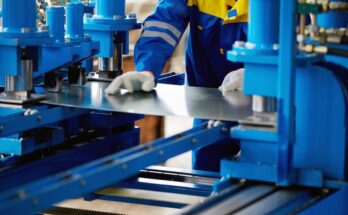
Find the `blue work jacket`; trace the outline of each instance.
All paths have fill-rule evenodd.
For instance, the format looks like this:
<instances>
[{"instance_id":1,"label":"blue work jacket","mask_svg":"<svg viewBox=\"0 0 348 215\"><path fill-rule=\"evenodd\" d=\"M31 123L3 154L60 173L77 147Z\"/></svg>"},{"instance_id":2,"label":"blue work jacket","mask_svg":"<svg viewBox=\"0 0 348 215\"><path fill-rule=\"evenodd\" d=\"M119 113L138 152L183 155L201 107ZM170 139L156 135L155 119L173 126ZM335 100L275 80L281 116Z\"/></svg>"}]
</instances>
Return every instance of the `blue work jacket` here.
<instances>
[{"instance_id":1,"label":"blue work jacket","mask_svg":"<svg viewBox=\"0 0 348 215\"><path fill-rule=\"evenodd\" d=\"M190 86L211 87L218 87L229 72L244 67L239 63L234 63L227 60L226 56L226 52L231 50L235 41L246 41L247 17L247 0L159 0L154 13L145 20L142 34L135 47L135 62L137 71L151 70L158 79L168 59L170 58L181 38L183 33L190 23L190 31L187 43L186 54L186 63L187 81Z\"/></svg>"}]
</instances>

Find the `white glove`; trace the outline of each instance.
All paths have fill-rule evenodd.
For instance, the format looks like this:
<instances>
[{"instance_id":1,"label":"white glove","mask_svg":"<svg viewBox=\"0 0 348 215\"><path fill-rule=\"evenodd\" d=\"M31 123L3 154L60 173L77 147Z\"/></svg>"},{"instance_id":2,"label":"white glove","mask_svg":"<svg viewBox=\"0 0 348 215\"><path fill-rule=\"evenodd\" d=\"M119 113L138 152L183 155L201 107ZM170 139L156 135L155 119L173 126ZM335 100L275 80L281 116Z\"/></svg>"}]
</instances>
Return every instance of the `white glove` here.
<instances>
[{"instance_id":1,"label":"white glove","mask_svg":"<svg viewBox=\"0 0 348 215\"><path fill-rule=\"evenodd\" d=\"M154 75L150 72L146 71L142 72L138 72L132 71L134 72L128 72L114 79L110 85L105 89L105 93L110 94L110 95L115 94L120 91L121 87L126 89L131 93L135 91L141 91L150 92L155 86L155 79Z\"/></svg>"},{"instance_id":2,"label":"white glove","mask_svg":"<svg viewBox=\"0 0 348 215\"><path fill-rule=\"evenodd\" d=\"M228 73L224 79L222 84L219 88L219 89L223 94L224 96L227 92L232 91L243 91L244 73L244 68Z\"/></svg>"}]
</instances>

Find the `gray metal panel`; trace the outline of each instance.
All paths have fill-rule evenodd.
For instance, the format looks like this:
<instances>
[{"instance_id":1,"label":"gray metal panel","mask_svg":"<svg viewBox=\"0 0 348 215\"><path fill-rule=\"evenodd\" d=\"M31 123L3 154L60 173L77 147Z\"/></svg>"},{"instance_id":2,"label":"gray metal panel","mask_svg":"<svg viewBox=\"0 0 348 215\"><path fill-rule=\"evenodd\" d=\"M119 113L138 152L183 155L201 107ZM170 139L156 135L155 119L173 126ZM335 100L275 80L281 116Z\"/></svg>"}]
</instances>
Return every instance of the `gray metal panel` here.
<instances>
[{"instance_id":1,"label":"gray metal panel","mask_svg":"<svg viewBox=\"0 0 348 215\"><path fill-rule=\"evenodd\" d=\"M144 114L149 115L171 116L192 117L206 119L210 119L232 121L237 121L252 115L251 106L251 99L237 92L228 93L225 97L218 89L179 86L163 84L158 84L155 90L148 93L142 92L138 92L131 94L126 90L122 90L119 94L113 95L105 95L104 90L108 84L103 82L91 82L82 87L65 87L61 93L48 93L49 99L41 103L62 106L66 106L98 110L128 113Z\"/></svg>"}]
</instances>

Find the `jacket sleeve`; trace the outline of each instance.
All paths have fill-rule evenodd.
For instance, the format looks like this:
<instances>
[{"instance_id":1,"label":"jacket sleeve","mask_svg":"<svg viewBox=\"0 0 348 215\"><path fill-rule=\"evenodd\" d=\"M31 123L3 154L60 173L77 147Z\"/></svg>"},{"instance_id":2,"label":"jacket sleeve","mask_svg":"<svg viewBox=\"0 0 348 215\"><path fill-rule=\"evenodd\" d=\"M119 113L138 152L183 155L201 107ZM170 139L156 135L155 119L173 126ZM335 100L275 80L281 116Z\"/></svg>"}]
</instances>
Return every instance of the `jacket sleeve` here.
<instances>
[{"instance_id":1,"label":"jacket sleeve","mask_svg":"<svg viewBox=\"0 0 348 215\"><path fill-rule=\"evenodd\" d=\"M143 31L140 38L135 45L135 54L134 58L137 71L143 71L145 70L153 72L157 79L159 77L167 61L172 55L184 32L189 22L188 13L188 7L185 0L159 0L154 13L145 20Z\"/></svg>"}]
</instances>

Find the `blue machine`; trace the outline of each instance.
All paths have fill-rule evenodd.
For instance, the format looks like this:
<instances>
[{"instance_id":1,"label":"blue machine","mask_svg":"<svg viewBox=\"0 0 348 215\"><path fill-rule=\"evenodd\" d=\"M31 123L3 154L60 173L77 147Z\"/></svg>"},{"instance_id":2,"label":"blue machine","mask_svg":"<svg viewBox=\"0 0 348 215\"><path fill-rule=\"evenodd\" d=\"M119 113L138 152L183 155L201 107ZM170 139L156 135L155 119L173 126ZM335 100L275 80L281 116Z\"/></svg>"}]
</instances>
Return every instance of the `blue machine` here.
<instances>
[{"instance_id":1,"label":"blue machine","mask_svg":"<svg viewBox=\"0 0 348 215\"><path fill-rule=\"evenodd\" d=\"M128 31L141 27L134 14L125 15L125 0L98 0L91 2L72 1L65 6L49 7L46 12L47 26L36 27L36 0L3 0L3 27L0 33L0 85L3 85L0 103L0 214L31 214L42 213L61 201L83 195L87 201L98 199L183 209L181 214L285 214L294 213L313 214L335 210L336 214L347 214L346 202L348 198L348 141L346 121L348 110L348 70L347 66L348 34L348 0L326 2L275 0L250 0L248 43L237 42L228 54L229 60L245 63L244 94L253 97L253 115L236 123L223 123L210 129L204 124L172 137L160 139L146 145L139 145L139 129L133 125L143 115L117 113L41 104L37 102L45 98L45 92L49 91L58 93L65 84L80 90L86 81L107 81L122 73L122 54L128 53ZM182 153L215 143L226 138L240 139L240 153L234 157L222 159L220 173L177 170L161 167L150 167ZM205 197L204 201L194 205L178 200L157 200L112 194L113 189L135 189L199 197ZM182 76L170 74L163 76L163 83L183 82ZM52 210L67 214L91 211L75 210L55 206ZM98 58L98 71L92 71L93 57ZM312 14L311 28L306 30L306 17ZM297 17L301 17L296 38Z\"/></svg>"},{"instance_id":2,"label":"blue machine","mask_svg":"<svg viewBox=\"0 0 348 215\"><path fill-rule=\"evenodd\" d=\"M135 29L138 29L142 26L138 22L135 14L126 15L125 10L125 0L95 0L95 15L87 13L84 18L84 28L88 34L92 36L95 39L101 42L101 52L97 55L98 59L98 71L89 75L89 80L95 80L110 81L117 76L122 74L123 71L122 54L128 54L129 50L129 44L128 40L129 35L128 31Z\"/></svg>"},{"instance_id":3,"label":"blue machine","mask_svg":"<svg viewBox=\"0 0 348 215\"><path fill-rule=\"evenodd\" d=\"M296 2L262 1L250 1L250 22L248 43L236 46L229 55L229 59L245 63L245 93L254 96L254 117L242 122L240 126L232 129L232 136L241 140L241 156L235 161L226 160L222 161L222 174L231 177L245 178L273 182L280 185L289 185L294 184L319 187L326 186L331 187L347 178L347 163L346 114L346 86L341 83L346 81L339 77L338 73L346 72L346 64L340 69L321 65L330 63L321 56L296 52L295 37L295 20L285 17L293 17L296 10ZM255 118L263 116L276 122L271 127L266 123L257 123L252 129L245 129L243 125L255 124ZM326 18L332 27L336 26L329 13ZM280 21L270 16L264 17L265 13L281 17ZM348 22L346 14L342 12L341 19L345 19L344 24ZM347 61L345 57L340 57L341 62ZM273 100L278 100L275 107Z\"/></svg>"}]
</instances>

